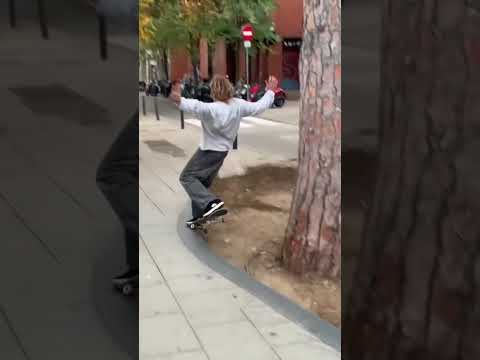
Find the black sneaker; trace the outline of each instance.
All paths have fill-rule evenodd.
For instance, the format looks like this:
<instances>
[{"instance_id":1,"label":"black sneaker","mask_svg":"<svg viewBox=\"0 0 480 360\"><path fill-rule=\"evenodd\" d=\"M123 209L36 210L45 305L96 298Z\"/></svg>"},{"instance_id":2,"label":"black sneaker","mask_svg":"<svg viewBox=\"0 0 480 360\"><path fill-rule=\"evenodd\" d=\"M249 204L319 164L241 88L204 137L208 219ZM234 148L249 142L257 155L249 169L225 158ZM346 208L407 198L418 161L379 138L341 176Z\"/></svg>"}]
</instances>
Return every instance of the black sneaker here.
<instances>
[{"instance_id":1,"label":"black sneaker","mask_svg":"<svg viewBox=\"0 0 480 360\"><path fill-rule=\"evenodd\" d=\"M220 209L224 206L224 202L219 199L218 199L209 203L209 204L206 208L203 214L203 217L207 217L213 213L214 212Z\"/></svg>"},{"instance_id":2,"label":"black sneaker","mask_svg":"<svg viewBox=\"0 0 480 360\"><path fill-rule=\"evenodd\" d=\"M130 282L137 280L139 277L139 273L138 269L131 269L126 272L112 279L113 284L119 286L123 285Z\"/></svg>"}]
</instances>

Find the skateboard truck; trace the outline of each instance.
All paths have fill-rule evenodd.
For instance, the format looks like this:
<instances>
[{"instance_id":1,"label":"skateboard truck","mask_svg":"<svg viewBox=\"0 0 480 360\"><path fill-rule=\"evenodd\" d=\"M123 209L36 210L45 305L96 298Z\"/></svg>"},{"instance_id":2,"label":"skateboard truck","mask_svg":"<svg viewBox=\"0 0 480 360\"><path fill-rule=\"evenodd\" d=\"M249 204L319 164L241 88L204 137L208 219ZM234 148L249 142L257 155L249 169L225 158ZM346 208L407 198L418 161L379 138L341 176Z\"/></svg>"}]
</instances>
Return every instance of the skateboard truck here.
<instances>
[{"instance_id":1,"label":"skateboard truck","mask_svg":"<svg viewBox=\"0 0 480 360\"><path fill-rule=\"evenodd\" d=\"M187 226L192 230L201 230L205 232L206 233L208 233L208 231L205 227L205 226L216 223L224 223L225 221L223 216L220 216L213 219L207 220L201 223L193 223Z\"/></svg>"},{"instance_id":2,"label":"skateboard truck","mask_svg":"<svg viewBox=\"0 0 480 360\"><path fill-rule=\"evenodd\" d=\"M205 229L205 226L216 223L223 223L225 222L224 217L227 213L227 209L219 209L213 213L209 216L204 218L201 218L187 225L188 228L192 230L201 230L205 233L208 233L207 229Z\"/></svg>"}]
</instances>

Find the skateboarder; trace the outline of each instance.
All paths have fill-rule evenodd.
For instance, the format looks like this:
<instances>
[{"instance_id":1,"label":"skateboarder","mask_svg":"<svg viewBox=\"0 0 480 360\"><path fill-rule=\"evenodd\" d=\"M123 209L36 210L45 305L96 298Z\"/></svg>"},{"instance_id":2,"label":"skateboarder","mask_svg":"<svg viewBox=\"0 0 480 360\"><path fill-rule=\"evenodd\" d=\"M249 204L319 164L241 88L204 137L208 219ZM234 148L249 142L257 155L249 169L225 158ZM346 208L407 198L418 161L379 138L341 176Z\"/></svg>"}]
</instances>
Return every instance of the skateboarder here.
<instances>
[{"instance_id":1,"label":"skateboarder","mask_svg":"<svg viewBox=\"0 0 480 360\"><path fill-rule=\"evenodd\" d=\"M259 101L254 103L233 97L234 91L232 84L225 76L215 75L211 82L211 95L214 101L213 103L206 103L181 97L180 83L174 84L170 98L182 111L193 114L202 122L203 137L199 148L187 164L180 176L180 181L192 202L192 212L193 218L187 221L187 227L201 217L207 217L224 206L224 202L216 196L208 189L219 171L229 151L233 148L233 144L240 126L240 122L243 117L257 115L270 108L274 101L274 89L278 86L278 81L274 76L270 76L266 83L266 93Z\"/></svg>"},{"instance_id":2,"label":"skateboarder","mask_svg":"<svg viewBox=\"0 0 480 360\"><path fill-rule=\"evenodd\" d=\"M138 203L139 153L138 147L139 137L139 114L138 108L128 121L114 142L103 160L97 169L96 180L98 186L110 204L123 225L126 252L127 270L113 279L113 284L119 288L132 283L138 282L139 270L139 226ZM96 0L94 4L98 18L115 18L125 24L131 24L131 30L138 32L138 5L136 0ZM106 28L104 32L100 31L100 44L107 43L107 37ZM105 52L102 56L107 56Z\"/></svg>"},{"instance_id":3,"label":"skateboarder","mask_svg":"<svg viewBox=\"0 0 480 360\"><path fill-rule=\"evenodd\" d=\"M130 119L113 144L98 168L97 173L96 180L99 187L109 202L122 223L125 232L126 252L128 269L122 274L112 279L115 286L120 287L128 283L133 282L138 279L139 269L139 233L138 200L139 155L138 147L139 135L139 127L138 120L139 116L138 109Z\"/></svg>"}]
</instances>

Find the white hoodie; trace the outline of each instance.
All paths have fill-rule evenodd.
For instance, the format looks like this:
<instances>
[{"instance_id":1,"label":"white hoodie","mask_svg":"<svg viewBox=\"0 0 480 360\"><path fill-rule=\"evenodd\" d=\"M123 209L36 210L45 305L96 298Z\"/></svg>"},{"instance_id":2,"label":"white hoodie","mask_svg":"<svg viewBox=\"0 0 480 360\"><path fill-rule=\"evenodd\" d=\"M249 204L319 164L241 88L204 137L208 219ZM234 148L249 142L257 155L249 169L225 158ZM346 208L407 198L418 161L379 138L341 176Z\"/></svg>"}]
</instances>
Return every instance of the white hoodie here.
<instances>
[{"instance_id":1,"label":"white hoodie","mask_svg":"<svg viewBox=\"0 0 480 360\"><path fill-rule=\"evenodd\" d=\"M199 148L202 150L225 151L231 150L240 126L240 122L243 117L257 115L270 108L273 104L275 95L273 91L268 90L262 98L256 102L248 102L242 99L233 98L227 103L217 101L213 103L206 103L191 99L181 98L179 109L185 112L192 113L201 121L203 132L203 138Z\"/></svg>"}]
</instances>

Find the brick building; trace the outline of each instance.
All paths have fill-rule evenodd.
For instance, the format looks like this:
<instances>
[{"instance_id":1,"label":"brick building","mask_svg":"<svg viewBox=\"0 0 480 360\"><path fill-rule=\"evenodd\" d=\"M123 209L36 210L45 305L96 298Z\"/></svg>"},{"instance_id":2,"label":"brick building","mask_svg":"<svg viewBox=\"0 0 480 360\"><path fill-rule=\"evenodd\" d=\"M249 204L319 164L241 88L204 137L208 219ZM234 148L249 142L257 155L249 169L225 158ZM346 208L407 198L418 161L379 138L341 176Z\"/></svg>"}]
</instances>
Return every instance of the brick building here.
<instances>
[{"instance_id":1,"label":"brick building","mask_svg":"<svg viewBox=\"0 0 480 360\"><path fill-rule=\"evenodd\" d=\"M250 63L251 82L262 81L270 74L274 75L279 78L282 87L288 90L298 89L299 85L298 65L300 52L301 41L303 33L303 0L278 0L278 8L274 15L274 20L276 31L280 36L282 41L274 46L269 53L264 52L252 57ZM229 76L232 82L245 77L245 55L243 45L238 52L230 45L225 45L224 41L219 41L214 48L209 52L207 43L202 41L200 45L200 75L204 78L210 78L212 74L224 74ZM176 50L171 53L169 64L170 79L180 79L186 74L191 73L192 69L189 58L184 51Z\"/></svg>"}]
</instances>

